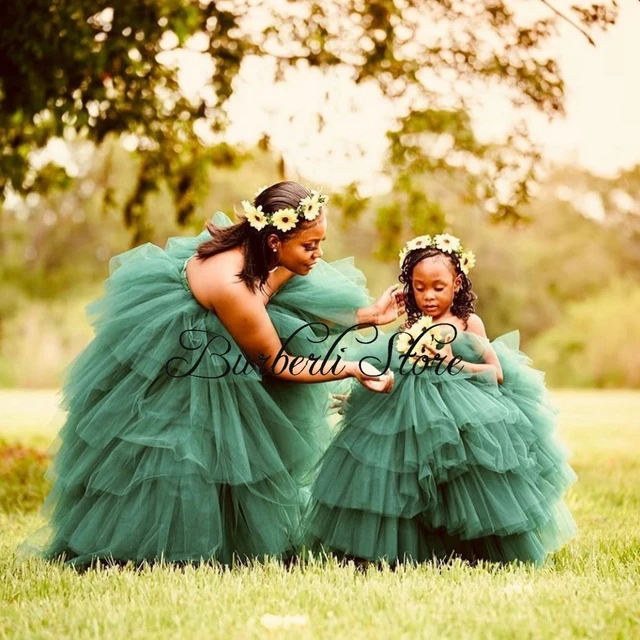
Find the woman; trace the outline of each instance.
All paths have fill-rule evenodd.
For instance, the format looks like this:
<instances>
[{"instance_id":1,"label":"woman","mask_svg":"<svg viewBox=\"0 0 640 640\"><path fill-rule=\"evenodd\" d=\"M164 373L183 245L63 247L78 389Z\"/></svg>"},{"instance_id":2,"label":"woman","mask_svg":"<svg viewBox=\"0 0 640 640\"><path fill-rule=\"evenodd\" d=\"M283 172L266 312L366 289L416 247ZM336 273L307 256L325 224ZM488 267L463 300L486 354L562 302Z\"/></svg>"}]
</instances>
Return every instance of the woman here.
<instances>
[{"instance_id":1,"label":"woman","mask_svg":"<svg viewBox=\"0 0 640 640\"><path fill-rule=\"evenodd\" d=\"M295 549L303 499L298 482L320 455L325 419L300 420L296 402L305 402L303 413L324 408L317 392L295 397L283 390L282 384L337 381L352 376L372 390L389 392L393 379L371 368L364 374L355 362L326 363L322 373L312 370L314 359L298 358L295 367L276 366L315 338L317 352L323 327L306 323L324 316L333 326L326 333L357 322L387 322L399 315L393 287L371 306L364 289L350 277L320 261L326 229L325 197L294 182L281 182L262 191L253 203L243 202L247 219L236 225L213 227L196 238L170 238L164 251L151 242L112 258L104 296L88 307L96 337L69 367L61 404L69 411L52 468L53 486L44 506L51 522L40 534L46 539L26 544L46 558L63 558L72 565L87 565L99 558L122 562L147 560L194 561L214 559L225 562L268 554L284 557ZM271 391L280 396L288 411L281 409L262 383L271 376L277 383ZM276 328L299 330L285 350ZM315 268L325 271L314 281L309 276ZM343 301L329 300L327 289ZM315 303L327 300L326 311ZM267 311L274 297L282 299ZM299 283L309 277L308 287Z\"/></svg>"}]
</instances>

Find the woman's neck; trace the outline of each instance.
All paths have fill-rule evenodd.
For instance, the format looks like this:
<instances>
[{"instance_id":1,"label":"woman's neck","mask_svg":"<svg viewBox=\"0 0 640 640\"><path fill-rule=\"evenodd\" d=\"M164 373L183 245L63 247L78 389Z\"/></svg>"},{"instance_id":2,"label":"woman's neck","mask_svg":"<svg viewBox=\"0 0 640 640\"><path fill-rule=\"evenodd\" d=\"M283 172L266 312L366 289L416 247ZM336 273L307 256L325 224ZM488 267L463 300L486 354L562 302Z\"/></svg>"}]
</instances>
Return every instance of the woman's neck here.
<instances>
[{"instance_id":1,"label":"woman's neck","mask_svg":"<svg viewBox=\"0 0 640 640\"><path fill-rule=\"evenodd\" d=\"M296 275L295 273L279 265L274 271L270 273L264 286L265 294L266 292L270 299L286 282Z\"/></svg>"}]
</instances>

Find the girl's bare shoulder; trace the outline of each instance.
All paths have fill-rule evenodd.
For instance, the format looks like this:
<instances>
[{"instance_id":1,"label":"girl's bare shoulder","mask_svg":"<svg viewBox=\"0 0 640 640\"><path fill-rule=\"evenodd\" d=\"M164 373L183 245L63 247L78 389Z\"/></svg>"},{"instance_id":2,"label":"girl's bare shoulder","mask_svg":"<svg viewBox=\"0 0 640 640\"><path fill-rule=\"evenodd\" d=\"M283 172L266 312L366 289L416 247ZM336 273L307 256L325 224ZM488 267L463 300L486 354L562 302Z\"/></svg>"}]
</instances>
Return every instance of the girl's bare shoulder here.
<instances>
[{"instance_id":1,"label":"girl's bare shoulder","mask_svg":"<svg viewBox=\"0 0 640 640\"><path fill-rule=\"evenodd\" d=\"M469 317L467 323L467 331L481 336L483 337L487 337L485 327L483 322L479 315L472 313Z\"/></svg>"}]
</instances>

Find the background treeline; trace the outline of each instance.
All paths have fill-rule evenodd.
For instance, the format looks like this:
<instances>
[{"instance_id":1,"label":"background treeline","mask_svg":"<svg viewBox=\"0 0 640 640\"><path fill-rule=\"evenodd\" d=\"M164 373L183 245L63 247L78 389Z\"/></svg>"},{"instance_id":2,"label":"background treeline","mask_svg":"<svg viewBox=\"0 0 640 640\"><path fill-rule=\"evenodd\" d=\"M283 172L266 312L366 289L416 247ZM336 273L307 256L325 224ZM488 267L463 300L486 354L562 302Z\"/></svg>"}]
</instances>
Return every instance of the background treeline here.
<instances>
[{"instance_id":1,"label":"background treeline","mask_svg":"<svg viewBox=\"0 0 640 640\"><path fill-rule=\"evenodd\" d=\"M456 176L431 177L422 184L425 190L438 192L447 227L477 254L477 265L472 274L479 300L477 306L491 336L518 329L523 347L554 386L605 387L640 387L640 216L637 209L640 190L640 167L612 179L603 179L570 167L550 173L516 224L496 223L477 205L464 202L448 184ZM84 306L100 293L110 257L132 247L132 231L124 225L122 211L135 187L140 161L112 139L90 154L82 145L71 147L73 157L85 167L68 188L6 203L0 226L3 267L0 278L0 385L36 388L58 386L65 366L91 338L92 330L85 319ZM146 204L151 225L150 240L162 246L169 236L200 233L205 221L218 209L234 217L233 210L259 186L281 179L279 163L268 151L254 149L249 160L232 169L211 168L207 186L190 224L183 228L176 223L171 195L162 189L150 195ZM380 233L375 219L385 207L385 195L357 202L362 212L356 217L345 215L354 194L335 194L324 258L331 260L352 254L367 276L372 294L377 294L397 278L397 260L379 257ZM399 244L413 235L412 228L399 229ZM425 232L441 231L427 226Z\"/></svg>"}]
</instances>

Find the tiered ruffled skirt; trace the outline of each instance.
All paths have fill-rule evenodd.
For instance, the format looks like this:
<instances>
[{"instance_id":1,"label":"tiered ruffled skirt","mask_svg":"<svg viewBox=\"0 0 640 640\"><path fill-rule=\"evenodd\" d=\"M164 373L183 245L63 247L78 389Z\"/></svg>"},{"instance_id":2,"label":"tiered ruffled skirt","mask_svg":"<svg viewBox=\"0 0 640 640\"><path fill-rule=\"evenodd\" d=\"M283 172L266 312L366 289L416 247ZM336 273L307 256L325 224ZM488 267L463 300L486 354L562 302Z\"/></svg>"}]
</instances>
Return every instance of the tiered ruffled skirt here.
<instances>
[{"instance_id":1,"label":"tiered ruffled skirt","mask_svg":"<svg viewBox=\"0 0 640 640\"><path fill-rule=\"evenodd\" d=\"M296 551L299 542L301 512L307 496L308 473L326 447L330 433L326 417L328 389L322 385L266 384L255 371L235 364L247 361L216 315L199 304L189 290L181 268L199 244L211 236L206 232L197 237L170 239L165 250L149 243L112 258L104 296L86 308L95 330L95 338L67 369L61 404L69 413L59 436L51 471L52 489L43 507L49 524L23 544L22 550L84 566L99 558L118 561L159 560L193 562L213 559L225 563L268 555L284 558ZM345 302L329 312L349 318L349 307L369 300L350 261L334 266L322 262L318 275L293 278L275 297L269 311L279 332L294 331L313 317L314 305L331 291ZM291 346L303 346L308 330L303 329ZM219 217L218 224L229 224L228 219Z\"/></svg>"},{"instance_id":2,"label":"tiered ruffled skirt","mask_svg":"<svg viewBox=\"0 0 640 640\"><path fill-rule=\"evenodd\" d=\"M499 386L489 374L438 375L431 368L418 375L397 373L398 356L391 367L396 369L396 384L391 395L377 395L355 385L338 434L322 460L307 518L308 545L343 556L386 561L445 559L456 556L471 560L542 562L548 553L556 550L575 534L575 524L562 499L576 477L566 461L568 452L555 440L556 413L549 402L542 375L530 367L527 357L518 350L518 334L513 332L492 343L502 363L505 382ZM471 335L463 334L457 339L460 354L474 360Z\"/></svg>"}]
</instances>

